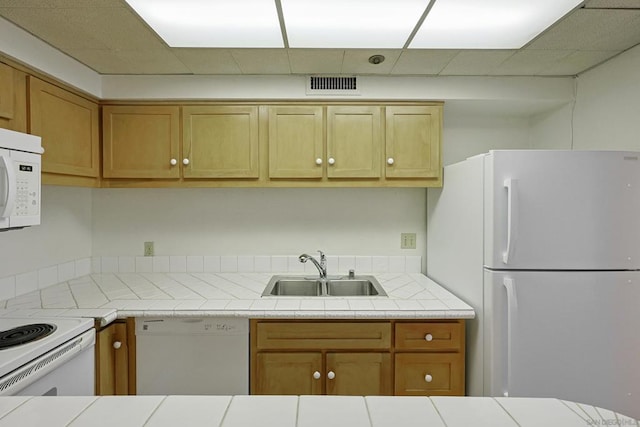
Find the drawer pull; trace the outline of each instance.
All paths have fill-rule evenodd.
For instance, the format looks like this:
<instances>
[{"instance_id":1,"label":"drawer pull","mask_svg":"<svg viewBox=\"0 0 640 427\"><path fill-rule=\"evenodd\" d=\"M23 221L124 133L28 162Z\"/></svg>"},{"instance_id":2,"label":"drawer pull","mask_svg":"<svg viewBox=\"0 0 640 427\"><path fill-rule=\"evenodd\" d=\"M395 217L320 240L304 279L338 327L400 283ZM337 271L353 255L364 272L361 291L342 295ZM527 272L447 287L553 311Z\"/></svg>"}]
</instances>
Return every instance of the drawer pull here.
<instances>
[{"instance_id":1,"label":"drawer pull","mask_svg":"<svg viewBox=\"0 0 640 427\"><path fill-rule=\"evenodd\" d=\"M327 376L329 380L333 380L335 377L336 376L334 372L333 371L329 371L327 375Z\"/></svg>"},{"instance_id":2,"label":"drawer pull","mask_svg":"<svg viewBox=\"0 0 640 427\"><path fill-rule=\"evenodd\" d=\"M316 371L313 374L313 378L317 380L321 378L321 376L320 372Z\"/></svg>"},{"instance_id":3,"label":"drawer pull","mask_svg":"<svg viewBox=\"0 0 640 427\"><path fill-rule=\"evenodd\" d=\"M433 338L432 334L429 334L429 333L425 335L425 339L427 342L431 342L433 339Z\"/></svg>"},{"instance_id":4,"label":"drawer pull","mask_svg":"<svg viewBox=\"0 0 640 427\"><path fill-rule=\"evenodd\" d=\"M433 378L432 375L428 374L426 375L425 376L425 381L428 383L432 382Z\"/></svg>"},{"instance_id":5,"label":"drawer pull","mask_svg":"<svg viewBox=\"0 0 640 427\"><path fill-rule=\"evenodd\" d=\"M122 344L120 341L115 341L113 344L113 348L116 349L116 350L121 348Z\"/></svg>"}]
</instances>

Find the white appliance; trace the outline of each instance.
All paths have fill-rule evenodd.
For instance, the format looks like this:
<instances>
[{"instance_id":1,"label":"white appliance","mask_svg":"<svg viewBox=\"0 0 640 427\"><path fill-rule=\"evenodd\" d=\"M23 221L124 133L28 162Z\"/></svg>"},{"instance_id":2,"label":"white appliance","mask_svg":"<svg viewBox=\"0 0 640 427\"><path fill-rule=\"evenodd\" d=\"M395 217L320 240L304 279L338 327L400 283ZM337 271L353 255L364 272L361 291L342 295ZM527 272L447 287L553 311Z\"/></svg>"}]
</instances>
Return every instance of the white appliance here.
<instances>
[{"instance_id":1,"label":"white appliance","mask_svg":"<svg viewBox=\"0 0 640 427\"><path fill-rule=\"evenodd\" d=\"M95 332L92 319L66 318L14 318L0 317L0 396L11 395L58 395L62 396L95 394Z\"/></svg>"},{"instance_id":2,"label":"white appliance","mask_svg":"<svg viewBox=\"0 0 640 427\"><path fill-rule=\"evenodd\" d=\"M247 395L249 390L249 323L247 318L228 318L207 317L203 318L136 318L136 347L137 395Z\"/></svg>"},{"instance_id":3,"label":"white appliance","mask_svg":"<svg viewBox=\"0 0 640 427\"><path fill-rule=\"evenodd\" d=\"M41 174L41 155L43 151L40 137L3 129L0 129L0 231L18 228L40 224Z\"/></svg>"},{"instance_id":4,"label":"white appliance","mask_svg":"<svg viewBox=\"0 0 640 427\"><path fill-rule=\"evenodd\" d=\"M640 413L640 172L640 153L630 152L523 150L492 151L444 168L444 188L428 192L428 275L471 305L476 311L476 318L468 323L468 347L467 392L472 395L501 396L541 396L556 397L603 407L640 419Z\"/></svg>"}]
</instances>

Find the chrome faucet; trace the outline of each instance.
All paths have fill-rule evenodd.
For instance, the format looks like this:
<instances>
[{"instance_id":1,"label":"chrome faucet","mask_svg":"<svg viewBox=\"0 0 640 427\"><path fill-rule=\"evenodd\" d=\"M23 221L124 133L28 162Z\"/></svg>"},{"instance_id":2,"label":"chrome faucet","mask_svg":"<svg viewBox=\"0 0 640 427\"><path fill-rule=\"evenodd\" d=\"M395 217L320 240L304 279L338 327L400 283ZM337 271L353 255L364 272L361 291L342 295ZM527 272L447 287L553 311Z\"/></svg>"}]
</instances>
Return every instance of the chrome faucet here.
<instances>
[{"instance_id":1,"label":"chrome faucet","mask_svg":"<svg viewBox=\"0 0 640 427\"><path fill-rule=\"evenodd\" d=\"M320 263L312 256L305 253L299 256L299 260L301 263L305 263L310 259L319 271L320 279L326 279L327 275L326 266L326 257L322 251L318 250L320 257Z\"/></svg>"}]
</instances>

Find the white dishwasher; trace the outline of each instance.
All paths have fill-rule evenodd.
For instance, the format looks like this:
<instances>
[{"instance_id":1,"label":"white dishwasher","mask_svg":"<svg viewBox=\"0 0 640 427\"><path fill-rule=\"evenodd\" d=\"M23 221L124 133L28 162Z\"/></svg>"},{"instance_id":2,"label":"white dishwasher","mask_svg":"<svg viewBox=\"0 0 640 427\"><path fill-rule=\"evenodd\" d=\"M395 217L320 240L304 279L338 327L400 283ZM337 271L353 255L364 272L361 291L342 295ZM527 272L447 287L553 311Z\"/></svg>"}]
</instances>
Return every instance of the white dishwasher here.
<instances>
[{"instance_id":1,"label":"white dishwasher","mask_svg":"<svg viewBox=\"0 0 640 427\"><path fill-rule=\"evenodd\" d=\"M245 318L217 318L213 317L195 318L136 318L136 349L137 395L238 395L249 394L249 321Z\"/></svg>"}]
</instances>

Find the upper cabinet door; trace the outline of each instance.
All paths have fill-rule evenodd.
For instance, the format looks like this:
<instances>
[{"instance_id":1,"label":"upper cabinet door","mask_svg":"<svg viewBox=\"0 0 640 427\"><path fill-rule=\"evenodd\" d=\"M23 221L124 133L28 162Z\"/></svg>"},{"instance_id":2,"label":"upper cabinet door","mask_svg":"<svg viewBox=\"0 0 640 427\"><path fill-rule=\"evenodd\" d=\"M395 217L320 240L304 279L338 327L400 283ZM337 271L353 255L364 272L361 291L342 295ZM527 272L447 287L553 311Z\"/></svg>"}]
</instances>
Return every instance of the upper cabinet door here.
<instances>
[{"instance_id":1,"label":"upper cabinet door","mask_svg":"<svg viewBox=\"0 0 640 427\"><path fill-rule=\"evenodd\" d=\"M99 107L96 103L38 79L30 76L29 81L29 101L30 133L42 137L42 145L45 151L42 157L42 172L90 177L98 177L99 171Z\"/></svg>"},{"instance_id":2,"label":"upper cabinet door","mask_svg":"<svg viewBox=\"0 0 640 427\"><path fill-rule=\"evenodd\" d=\"M5 119L12 119L14 116L14 72L13 68L0 62L0 118Z\"/></svg>"},{"instance_id":3,"label":"upper cabinet door","mask_svg":"<svg viewBox=\"0 0 640 427\"><path fill-rule=\"evenodd\" d=\"M328 106L327 111L327 178L380 178L381 146L381 107L375 106Z\"/></svg>"},{"instance_id":4,"label":"upper cabinet door","mask_svg":"<svg viewBox=\"0 0 640 427\"><path fill-rule=\"evenodd\" d=\"M179 155L179 142L180 138L179 123L180 115L178 106L104 106L103 111L103 174L105 178L180 178L180 166L183 160Z\"/></svg>"},{"instance_id":5,"label":"upper cabinet door","mask_svg":"<svg viewBox=\"0 0 640 427\"><path fill-rule=\"evenodd\" d=\"M322 106L271 106L269 110L269 178L311 178L322 179L324 163L323 156L323 125Z\"/></svg>"},{"instance_id":6,"label":"upper cabinet door","mask_svg":"<svg viewBox=\"0 0 640 427\"><path fill-rule=\"evenodd\" d=\"M441 175L440 137L442 122L442 106L387 106L386 111L386 167L385 174L387 178L430 178L439 179Z\"/></svg>"},{"instance_id":7,"label":"upper cabinet door","mask_svg":"<svg viewBox=\"0 0 640 427\"><path fill-rule=\"evenodd\" d=\"M259 178L259 143L258 106L193 106L183 108L183 177L188 178Z\"/></svg>"}]
</instances>

